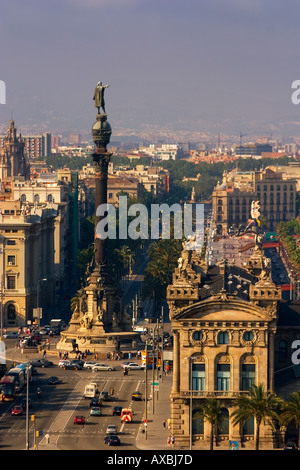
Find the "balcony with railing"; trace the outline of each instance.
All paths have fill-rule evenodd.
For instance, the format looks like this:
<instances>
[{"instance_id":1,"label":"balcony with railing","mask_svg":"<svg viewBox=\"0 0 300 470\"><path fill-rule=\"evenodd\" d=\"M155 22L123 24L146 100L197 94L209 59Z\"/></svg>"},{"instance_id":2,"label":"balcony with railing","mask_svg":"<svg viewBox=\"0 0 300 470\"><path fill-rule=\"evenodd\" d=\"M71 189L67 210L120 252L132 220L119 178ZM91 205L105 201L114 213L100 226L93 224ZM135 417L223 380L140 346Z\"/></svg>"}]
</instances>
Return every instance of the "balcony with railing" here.
<instances>
[{"instance_id":1,"label":"balcony with railing","mask_svg":"<svg viewBox=\"0 0 300 470\"><path fill-rule=\"evenodd\" d=\"M185 391L180 391L179 394L182 398L217 398L231 398L229 399L241 397L240 396L249 394L249 390L240 390L236 391L230 390L183 390Z\"/></svg>"}]
</instances>

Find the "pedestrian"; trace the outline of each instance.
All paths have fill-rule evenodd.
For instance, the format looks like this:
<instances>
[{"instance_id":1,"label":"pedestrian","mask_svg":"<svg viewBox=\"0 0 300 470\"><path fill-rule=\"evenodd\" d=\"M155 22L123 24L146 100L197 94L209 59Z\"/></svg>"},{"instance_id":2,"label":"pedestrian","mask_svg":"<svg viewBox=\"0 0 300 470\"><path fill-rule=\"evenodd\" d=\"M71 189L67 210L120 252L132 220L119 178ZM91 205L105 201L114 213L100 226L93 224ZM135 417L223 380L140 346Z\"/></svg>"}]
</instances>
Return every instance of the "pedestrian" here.
<instances>
[{"instance_id":1,"label":"pedestrian","mask_svg":"<svg viewBox=\"0 0 300 470\"><path fill-rule=\"evenodd\" d=\"M175 437L173 434L171 438L172 447L174 447L175 441Z\"/></svg>"},{"instance_id":2,"label":"pedestrian","mask_svg":"<svg viewBox=\"0 0 300 470\"><path fill-rule=\"evenodd\" d=\"M171 436L168 436L167 441L167 445L169 446L171 442Z\"/></svg>"},{"instance_id":3,"label":"pedestrian","mask_svg":"<svg viewBox=\"0 0 300 470\"><path fill-rule=\"evenodd\" d=\"M171 427L171 420L172 419L168 418L167 423L168 429L172 428Z\"/></svg>"},{"instance_id":4,"label":"pedestrian","mask_svg":"<svg viewBox=\"0 0 300 470\"><path fill-rule=\"evenodd\" d=\"M165 430L166 426L166 422L167 421L163 420L163 427Z\"/></svg>"}]
</instances>

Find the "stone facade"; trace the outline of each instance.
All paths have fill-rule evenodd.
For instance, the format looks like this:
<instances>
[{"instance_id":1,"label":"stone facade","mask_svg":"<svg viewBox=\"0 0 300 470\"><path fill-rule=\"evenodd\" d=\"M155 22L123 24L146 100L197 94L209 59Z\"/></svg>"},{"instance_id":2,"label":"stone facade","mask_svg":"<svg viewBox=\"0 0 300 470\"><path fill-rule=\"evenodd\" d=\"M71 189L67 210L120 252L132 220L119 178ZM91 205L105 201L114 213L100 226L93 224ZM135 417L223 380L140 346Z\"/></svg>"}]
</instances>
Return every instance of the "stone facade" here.
<instances>
[{"instance_id":1,"label":"stone facade","mask_svg":"<svg viewBox=\"0 0 300 470\"><path fill-rule=\"evenodd\" d=\"M189 446L193 440L193 448L208 448L210 438L210 424L195 418L197 410L206 398L213 397L221 401L224 418L222 427L215 436L216 441L220 446L228 449L230 440L238 441L240 446L247 448L254 448L254 423L249 423L242 429L240 425L233 426L230 420L230 416L236 406L236 398L247 391L252 384L262 384L266 390L274 391L274 337L276 330L278 304L281 299L281 290L271 281L269 265L260 248L257 244L254 252L246 268L240 268L225 261L216 266L207 267L195 252L183 251L173 277L173 283L168 287L167 298L170 310L171 327L174 335L173 384L171 395L171 426L178 445ZM272 448L274 444L274 434L268 426L262 426L260 442L262 448Z\"/></svg>"}]
</instances>

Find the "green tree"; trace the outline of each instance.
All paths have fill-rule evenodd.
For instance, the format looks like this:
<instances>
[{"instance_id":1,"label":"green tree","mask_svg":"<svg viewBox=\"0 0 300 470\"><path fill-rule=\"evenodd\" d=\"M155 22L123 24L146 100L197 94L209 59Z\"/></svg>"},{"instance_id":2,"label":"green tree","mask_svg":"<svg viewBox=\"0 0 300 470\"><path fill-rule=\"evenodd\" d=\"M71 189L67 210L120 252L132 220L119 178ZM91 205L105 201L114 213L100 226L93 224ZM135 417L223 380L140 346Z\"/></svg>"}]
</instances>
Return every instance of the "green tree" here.
<instances>
[{"instance_id":1,"label":"green tree","mask_svg":"<svg viewBox=\"0 0 300 470\"><path fill-rule=\"evenodd\" d=\"M217 436L217 430L222 424L224 417L222 413L222 409L221 402L214 398L208 398L202 406L198 409L194 415L193 419L201 418L209 422L211 426L210 437L210 450L213 450L214 442L214 435Z\"/></svg>"},{"instance_id":2,"label":"green tree","mask_svg":"<svg viewBox=\"0 0 300 470\"><path fill-rule=\"evenodd\" d=\"M286 427L290 422L294 422L296 424L298 431L298 448L300 448L300 391L295 391L297 392L292 393L288 400L283 404L283 411L280 416L280 423Z\"/></svg>"},{"instance_id":3,"label":"green tree","mask_svg":"<svg viewBox=\"0 0 300 470\"><path fill-rule=\"evenodd\" d=\"M259 450L260 436L260 430L261 424L265 424L270 425L274 430L274 423L278 418L278 412L279 408L282 403L282 399L275 394L270 392L269 390L265 391L263 385L259 384L258 386L254 385L250 387L248 395L241 395L236 402L238 408L234 410L231 416L233 425L235 425L239 423L243 425L249 419L253 417L256 423L255 442L255 450Z\"/></svg>"},{"instance_id":4,"label":"green tree","mask_svg":"<svg viewBox=\"0 0 300 470\"><path fill-rule=\"evenodd\" d=\"M152 243L148 250L149 261L145 270L144 293L145 297L152 297L154 301L154 307L156 311L160 300L166 296L166 291L167 287L172 281L172 275L174 270L177 265L182 248L181 241L176 239L162 239Z\"/></svg>"},{"instance_id":5,"label":"green tree","mask_svg":"<svg viewBox=\"0 0 300 470\"><path fill-rule=\"evenodd\" d=\"M123 269L126 269L129 265L129 270L131 270L131 268L134 258L134 254L130 248L126 245L125 244L119 248L115 248L114 251L116 255L118 260L121 262ZM128 273L131 274L131 272Z\"/></svg>"}]
</instances>

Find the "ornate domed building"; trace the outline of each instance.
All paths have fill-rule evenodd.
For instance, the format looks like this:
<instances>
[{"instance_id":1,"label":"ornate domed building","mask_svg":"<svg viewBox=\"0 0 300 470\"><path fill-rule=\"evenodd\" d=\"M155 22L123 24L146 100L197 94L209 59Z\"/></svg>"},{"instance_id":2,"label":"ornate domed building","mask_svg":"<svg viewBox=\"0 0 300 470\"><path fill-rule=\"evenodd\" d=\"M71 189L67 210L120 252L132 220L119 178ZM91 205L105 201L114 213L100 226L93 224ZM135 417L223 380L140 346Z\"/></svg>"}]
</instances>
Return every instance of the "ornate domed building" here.
<instances>
[{"instance_id":1,"label":"ornate domed building","mask_svg":"<svg viewBox=\"0 0 300 470\"><path fill-rule=\"evenodd\" d=\"M231 440L248 449L254 447L254 422L251 418L244 426L232 424L230 417L236 406L236 398L246 393L253 384L262 384L266 390L274 391L274 341L278 316L278 307L281 300L281 289L272 282L269 262L263 255L261 247L257 244L253 254L243 268L230 263L225 260L215 266L208 266L200 259L195 251L191 252L184 250L173 276L173 283L168 287L167 298L170 310L171 327L174 335L173 380L171 395L171 424L177 445L189 446L195 448L209 448L211 428L207 421L197 417L197 412L205 400L212 397L220 401L223 416L222 423L214 437L218 445L227 449ZM275 444L275 437L272 428L262 424L260 438L261 447L272 448Z\"/></svg>"}]
</instances>

